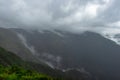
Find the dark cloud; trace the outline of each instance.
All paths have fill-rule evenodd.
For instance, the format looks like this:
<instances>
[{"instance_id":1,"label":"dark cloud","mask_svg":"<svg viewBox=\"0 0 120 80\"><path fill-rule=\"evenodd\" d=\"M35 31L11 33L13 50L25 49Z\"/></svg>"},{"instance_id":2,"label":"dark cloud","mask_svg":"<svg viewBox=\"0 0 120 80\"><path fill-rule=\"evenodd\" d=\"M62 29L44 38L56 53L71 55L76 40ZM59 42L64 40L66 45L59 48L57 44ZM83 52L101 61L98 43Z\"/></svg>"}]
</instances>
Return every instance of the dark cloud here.
<instances>
[{"instance_id":1,"label":"dark cloud","mask_svg":"<svg viewBox=\"0 0 120 80\"><path fill-rule=\"evenodd\" d=\"M15 27L24 28L43 29L58 29L70 31L75 32L80 32L88 30L97 32L101 33L107 31L108 33L110 28L111 29L110 23L111 24L112 24L113 29L116 29L116 27L120 27L119 20L120 22L120 13L119 9L120 5L120 1L118 0L0 0L0 26L3 27Z\"/></svg>"}]
</instances>

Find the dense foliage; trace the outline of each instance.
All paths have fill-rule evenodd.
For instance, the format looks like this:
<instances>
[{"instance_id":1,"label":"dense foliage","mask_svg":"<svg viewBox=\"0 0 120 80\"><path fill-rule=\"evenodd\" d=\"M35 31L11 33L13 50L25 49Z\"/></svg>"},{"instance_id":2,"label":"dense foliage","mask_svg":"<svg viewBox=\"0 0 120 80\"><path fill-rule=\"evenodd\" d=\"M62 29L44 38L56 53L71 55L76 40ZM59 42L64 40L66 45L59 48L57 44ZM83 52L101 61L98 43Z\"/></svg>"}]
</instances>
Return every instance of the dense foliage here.
<instances>
[{"instance_id":1,"label":"dense foliage","mask_svg":"<svg viewBox=\"0 0 120 80\"><path fill-rule=\"evenodd\" d=\"M62 80L60 79L56 79L46 75L42 74L39 73L34 71L28 70L26 70L22 68L16 66L6 67L0 66L0 80Z\"/></svg>"}]
</instances>

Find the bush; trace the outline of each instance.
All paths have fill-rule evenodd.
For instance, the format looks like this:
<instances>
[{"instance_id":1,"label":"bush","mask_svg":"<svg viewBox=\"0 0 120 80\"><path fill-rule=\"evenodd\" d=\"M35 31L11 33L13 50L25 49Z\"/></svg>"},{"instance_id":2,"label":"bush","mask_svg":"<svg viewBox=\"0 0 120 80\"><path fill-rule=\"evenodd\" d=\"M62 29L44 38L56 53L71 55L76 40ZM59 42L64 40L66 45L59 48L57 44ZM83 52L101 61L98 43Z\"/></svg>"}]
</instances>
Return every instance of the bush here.
<instances>
[{"instance_id":1,"label":"bush","mask_svg":"<svg viewBox=\"0 0 120 80\"><path fill-rule=\"evenodd\" d=\"M6 67L0 66L0 80L54 80L52 77L42 74L35 72L36 71L26 70L24 69L16 66L8 67Z\"/></svg>"}]
</instances>

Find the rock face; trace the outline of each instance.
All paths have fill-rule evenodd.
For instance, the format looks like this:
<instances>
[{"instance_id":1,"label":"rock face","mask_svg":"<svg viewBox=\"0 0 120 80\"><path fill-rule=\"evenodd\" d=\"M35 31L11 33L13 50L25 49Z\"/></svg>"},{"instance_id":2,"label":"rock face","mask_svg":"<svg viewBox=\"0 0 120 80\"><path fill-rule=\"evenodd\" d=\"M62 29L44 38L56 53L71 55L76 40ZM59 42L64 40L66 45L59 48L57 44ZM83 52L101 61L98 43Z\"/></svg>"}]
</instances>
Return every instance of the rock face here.
<instances>
[{"instance_id":1,"label":"rock face","mask_svg":"<svg viewBox=\"0 0 120 80\"><path fill-rule=\"evenodd\" d=\"M12 31L16 34L18 35L19 34L20 36L17 36L20 41L20 42L27 50L31 52L34 57L41 61L41 60L45 62L49 65L54 68L64 69L71 68L76 68L80 69L83 68L96 76L96 79L101 80L120 80L119 74L120 70L119 68L120 66L120 62L119 64L120 58L120 46L118 45L114 42L98 34L90 32L86 32L81 34L75 34L67 32L57 31L58 30L52 31L36 31L38 30L32 31L28 31L20 29L9 29ZM21 35L23 37L20 37ZM33 60L35 59L30 59Z\"/></svg>"}]
</instances>

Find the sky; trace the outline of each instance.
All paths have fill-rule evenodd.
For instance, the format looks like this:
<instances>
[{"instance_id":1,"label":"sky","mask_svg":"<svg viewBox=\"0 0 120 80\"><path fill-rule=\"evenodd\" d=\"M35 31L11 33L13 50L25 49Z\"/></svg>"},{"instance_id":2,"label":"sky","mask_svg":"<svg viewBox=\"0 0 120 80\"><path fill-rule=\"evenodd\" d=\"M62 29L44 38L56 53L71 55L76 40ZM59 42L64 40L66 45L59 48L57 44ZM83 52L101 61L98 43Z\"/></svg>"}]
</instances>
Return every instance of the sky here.
<instances>
[{"instance_id":1,"label":"sky","mask_svg":"<svg viewBox=\"0 0 120 80\"><path fill-rule=\"evenodd\" d=\"M91 31L96 32L102 34L108 34L106 33L112 34L116 34L120 33L120 0L0 0L0 27L11 28L20 28L33 29L37 29L41 30L46 29L51 30L56 29L73 32L76 33L80 33L86 31Z\"/></svg>"}]
</instances>

